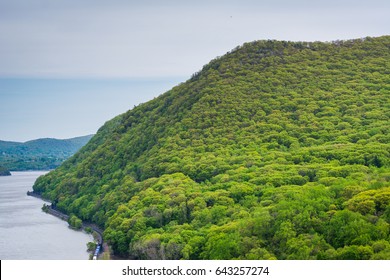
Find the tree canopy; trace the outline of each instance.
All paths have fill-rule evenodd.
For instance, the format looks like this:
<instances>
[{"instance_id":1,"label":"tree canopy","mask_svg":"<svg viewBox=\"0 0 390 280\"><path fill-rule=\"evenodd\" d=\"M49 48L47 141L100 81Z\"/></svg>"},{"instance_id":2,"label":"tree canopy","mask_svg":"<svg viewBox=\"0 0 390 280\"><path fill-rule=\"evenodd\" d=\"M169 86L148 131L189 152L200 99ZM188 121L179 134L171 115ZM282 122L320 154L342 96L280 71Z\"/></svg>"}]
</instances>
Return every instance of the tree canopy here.
<instances>
[{"instance_id":1,"label":"tree canopy","mask_svg":"<svg viewBox=\"0 0 390 280\"><path fill-rule=\"evenodd\" d=\"M390 259L390 139L389 135L390 123L390 36L325 43L319 42L258 41L247 43L212 61L187 81L154 99L138 106L106 123L86 146L58 168L37 180L33 190L55 202L58 208L83 220L94 222L105 228L104 236L118 256L136 259Z\"/></svg>"}]
</instances>

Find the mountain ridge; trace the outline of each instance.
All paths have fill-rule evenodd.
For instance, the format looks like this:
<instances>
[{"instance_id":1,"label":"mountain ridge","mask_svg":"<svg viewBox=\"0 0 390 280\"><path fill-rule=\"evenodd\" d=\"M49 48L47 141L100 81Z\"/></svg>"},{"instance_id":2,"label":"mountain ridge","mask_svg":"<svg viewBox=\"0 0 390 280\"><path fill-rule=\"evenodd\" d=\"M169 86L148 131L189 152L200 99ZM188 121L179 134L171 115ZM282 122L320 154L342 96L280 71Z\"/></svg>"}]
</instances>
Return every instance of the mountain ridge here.
<instances>
[{"instance_id":1,"label":"mountain ridge","mask_svg":"<svg viewBox=\"0 0 390 280\"><path fill-rule=\"evenodd\" d=\"M248 43L209 63L187 81L154 99L138 106L106 123L88 144L56 170L37 180L33 190L54 201L60 210L97 223L105 228L105 236L116 254L135 259L295 259L390 258L390 245L386 231L390 220L388 171L389 165L389 85L388 73L390 36L327 43L315 42L259 41Z\"/></svg>"},{"instance_id":2,"label":"mountain ridge","mask_svg":"<svg viewBox=\"0 0 390 280\"><path fill-rule=\"evenodd\" d=\"M0 140L0 163L9 169L15 171L46 169L52 169L60 165L64 160L72 155L92 138L93 135L88 135L66 139L44 138L31 140L24 142L4 141Z\"/></svg>"}]
</instances>

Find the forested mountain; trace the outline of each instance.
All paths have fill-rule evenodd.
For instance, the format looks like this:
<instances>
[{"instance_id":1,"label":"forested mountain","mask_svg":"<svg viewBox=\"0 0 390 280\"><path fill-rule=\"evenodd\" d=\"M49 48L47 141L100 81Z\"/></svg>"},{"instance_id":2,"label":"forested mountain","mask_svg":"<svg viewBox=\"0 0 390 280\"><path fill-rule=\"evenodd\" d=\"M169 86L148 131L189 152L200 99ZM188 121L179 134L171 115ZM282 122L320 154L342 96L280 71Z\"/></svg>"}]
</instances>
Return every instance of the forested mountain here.
<instances>
[{"instance_id":1,"label":"forested mountain","mask_svg":"<svg viewBox=\"0 0 390 280\"><path fill-rule=\"evenodd\" d=\"M61 164L65 160L75 153L91 139L93 135L85 136L62 140L49 138L38 139L21 143L20 142L0 141L0 164L10 170L16 171L29 170L47 170L55 168Z\"/></svg>"},{"instance_id":2,"label":"forested mountain","mask_svg":"<svg viewBox=\"0 0 390 280\"><path fill-rule=\"evenodd\" d=\"M106 229L104 235L118 256L139 259L390 259L390 132L390 36L377 37L327 43L317 42L258 41L245 44L212 61L190 79L151 101L140 105L106 123L85 147L55 170L37 180L33 189L55 203L62 211L99 224Z\"/></svg>"}]
</instances>

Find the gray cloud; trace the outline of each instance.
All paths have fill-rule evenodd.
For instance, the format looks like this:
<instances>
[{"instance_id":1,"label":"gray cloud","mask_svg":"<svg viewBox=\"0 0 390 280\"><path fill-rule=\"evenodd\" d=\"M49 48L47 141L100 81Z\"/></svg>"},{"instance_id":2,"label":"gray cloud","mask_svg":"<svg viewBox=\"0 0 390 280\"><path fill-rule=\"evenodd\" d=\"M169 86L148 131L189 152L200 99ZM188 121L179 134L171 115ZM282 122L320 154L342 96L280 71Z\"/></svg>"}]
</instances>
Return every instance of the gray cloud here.
<instances>
[{"instance_id":1,"label":"gray cloud","mask_svg":"<svg viewBox=\"0 0 390 280\"><path fill-rule=\"evenodd\" d=\"M260 39L311 40L328 40L385 35L390 25L388 1L375 0L369 1L280 1L151 1L91 1L54 1L0 0L0 76L87 77L143 77L188 76L199 69L211 59L245 42Z\"/></svg>"}]
</instances>

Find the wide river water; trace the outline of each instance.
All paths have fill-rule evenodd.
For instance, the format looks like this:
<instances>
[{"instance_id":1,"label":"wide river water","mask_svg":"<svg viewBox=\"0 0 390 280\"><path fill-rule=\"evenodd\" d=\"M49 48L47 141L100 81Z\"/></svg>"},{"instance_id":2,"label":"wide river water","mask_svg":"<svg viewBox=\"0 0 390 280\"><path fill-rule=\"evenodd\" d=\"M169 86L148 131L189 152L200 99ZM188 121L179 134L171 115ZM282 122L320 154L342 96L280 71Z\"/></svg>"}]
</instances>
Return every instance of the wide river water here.
<instances>
[{"instance_id":1,"label":"wide river water","mask_svg":"<svg viewBox=\"0 0 390 280\"><path fill-rule=\"evenodd\" d=\"M48 172L37 171L32 172L12 172L12 176L0 176L0 259L3 260L70 260L87 260L88 256L86 244L93 240L92 236L80 231L76 231L69 228L67 222L48 214L44 213L41 209L44 202L37 198L26 195L27 191L31 191L36 178Z\"/></svg>"}]
</instances>

